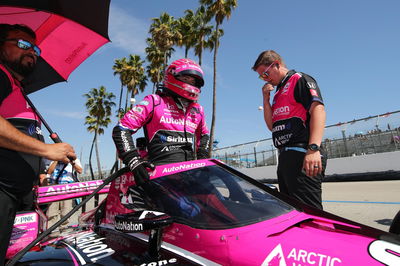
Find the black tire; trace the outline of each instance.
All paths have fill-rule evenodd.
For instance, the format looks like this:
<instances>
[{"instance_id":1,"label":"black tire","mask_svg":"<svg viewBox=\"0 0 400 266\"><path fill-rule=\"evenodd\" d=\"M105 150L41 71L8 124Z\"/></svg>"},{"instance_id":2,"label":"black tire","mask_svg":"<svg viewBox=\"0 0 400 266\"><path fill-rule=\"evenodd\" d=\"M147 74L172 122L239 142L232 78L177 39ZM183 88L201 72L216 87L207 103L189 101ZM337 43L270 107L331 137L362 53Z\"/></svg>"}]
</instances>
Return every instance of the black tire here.
<instances>
[{"instance_id":1,"label":"black tire","mask_svg":"<svg viewBox=\"0 0 400 266\"><path fill-rule=\"evenodd\" d=\"M400 235L400 210L393 219L392 222L392 223L390 227L389 232L399 235Z\"/></svg>"}]
</instances>

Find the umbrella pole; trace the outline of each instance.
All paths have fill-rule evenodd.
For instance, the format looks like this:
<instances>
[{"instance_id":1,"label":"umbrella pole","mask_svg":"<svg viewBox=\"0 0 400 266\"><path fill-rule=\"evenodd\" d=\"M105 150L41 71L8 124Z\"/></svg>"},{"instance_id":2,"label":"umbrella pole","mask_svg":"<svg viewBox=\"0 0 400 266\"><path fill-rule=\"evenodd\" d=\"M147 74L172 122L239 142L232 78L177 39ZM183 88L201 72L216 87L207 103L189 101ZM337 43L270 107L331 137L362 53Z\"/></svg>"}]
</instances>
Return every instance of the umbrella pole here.
<instances>
[{"instance_id":1,"label":"umbrella pole","mask_svg":"<svg viewBox=\"0 0 400 266\"><path fill-rule=\"evenodd\" d=\"M53 143L60 143L62 142L57 133L53 132L49 125L47 123L37 109L32 102L28 97L23 90L21 90L23 95L27 102L35 113L39 118L40 120L44 125L50 134L50 138L55 142ZM57 181L60 175L64 170L68 164L69 163L64 163L64 165L60 172L58 178L57 176ZM71 158L67 156L70 161L71 165L74 166L74 160Z\"/></svg>"},{"instance_id":2,"label":"umbrella pole","mask_svg":"<svg viewBox=\"0 0 400 266\"><path fill-rule=\"evenodd\" d=\"M23 90L21 90L23 95L25 98L27 102L39 118L50 134L50 138L56 143L60 143L62 142L57 133L53 132L49 125L47 123L29 98L28 97Z\"/></svg>"}]
</instances>

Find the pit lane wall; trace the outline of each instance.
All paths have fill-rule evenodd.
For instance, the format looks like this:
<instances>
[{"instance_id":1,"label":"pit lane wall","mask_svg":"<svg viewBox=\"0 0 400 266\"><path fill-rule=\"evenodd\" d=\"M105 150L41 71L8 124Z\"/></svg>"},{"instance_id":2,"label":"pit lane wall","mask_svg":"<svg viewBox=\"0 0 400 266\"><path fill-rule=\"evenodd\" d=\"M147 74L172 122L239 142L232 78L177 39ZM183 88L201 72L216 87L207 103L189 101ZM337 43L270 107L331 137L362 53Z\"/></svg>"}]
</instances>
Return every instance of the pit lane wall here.
<instances>
[{"instance_id":1,"label":"pit lane wall","mask_svg":"<svg viewBox=\"0 0 400 266\"><path fill-rule=\"evenodd\" d=\"M324 181L359 181L382 180L400 180L400 151L383 153L371 154L340 158L328 159L328 163L326 171L326 176ZM277 182L277 178L276 173L277 167L275 164L270 166L266 166L251 168L239 168L240 171L260 181L273 183Z\"/></svg>"}]
</instances>

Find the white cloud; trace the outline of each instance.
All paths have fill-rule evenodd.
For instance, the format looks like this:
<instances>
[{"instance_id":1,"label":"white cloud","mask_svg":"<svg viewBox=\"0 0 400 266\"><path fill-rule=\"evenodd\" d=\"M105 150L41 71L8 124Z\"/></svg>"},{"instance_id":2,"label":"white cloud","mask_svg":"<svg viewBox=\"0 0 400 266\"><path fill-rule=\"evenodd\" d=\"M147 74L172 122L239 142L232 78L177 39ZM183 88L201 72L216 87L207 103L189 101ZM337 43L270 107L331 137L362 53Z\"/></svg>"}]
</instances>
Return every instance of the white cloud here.
<instances>
[{"instance_id":1,"label":"white cloud","mask_svg":"<svg viewBox=\"0 0 400 266\"><path fill-rule=\"evenodd\" d=\"M149 24L128 14L129 13L124 10L111 4L110 8L109 31L111 41L112 39L112 44L131 53L143 55L145 51L146 46L146 39L148 35Z\"/></svg>"},{"instance_id":2,"label":"white cloud","mask_svg":"<svg viewBox=\"0 0 400 266\"><path fill-rule=\"evenodd\" d=\"M86 115L82 112L66 112L51 110L46 111L50 114L61 117L64 117L76 119L82 119L86 117Z\"/></svg>"}]
</instances>

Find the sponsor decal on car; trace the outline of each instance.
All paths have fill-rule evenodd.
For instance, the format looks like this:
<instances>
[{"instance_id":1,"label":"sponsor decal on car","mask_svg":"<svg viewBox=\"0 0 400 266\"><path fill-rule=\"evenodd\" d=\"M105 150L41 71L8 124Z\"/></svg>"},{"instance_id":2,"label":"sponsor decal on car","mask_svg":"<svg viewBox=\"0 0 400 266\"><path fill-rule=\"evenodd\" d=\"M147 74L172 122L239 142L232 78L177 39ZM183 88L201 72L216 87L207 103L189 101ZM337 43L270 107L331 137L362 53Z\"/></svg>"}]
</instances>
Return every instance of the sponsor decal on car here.
<instances>
[{"instance_id":1,"label":"sponsor decal on car","mask_svg":"<svg viewBox=\"0 0 400 266\"><path fill-rule=\"evenodd\" d=\"M371 257L380 262L386 265L400 265L400 245L398 245L381 240L376 240L372 242L371 242L368 248L368 251Z\"/></svg>"},{"instance_id":2,"label":"sponsor decal on car","mask_svg":"<svg viewBox=\"0 0 400 266\"><path fill-rule=\"evenodd\" d=\"M35 222L37 221L37 215L34 213L29 213L31 214L23 215L17 215L14 221L14 226L16 225Z\"/></svg>"},{"instance_id":3,"label":"sponsor decal on car","mask_svg":"<svg viewBox=\"0 0 400 266\"><path fill-rule=\"evenodd\" d=\"M106 257L110 256L116 252L106 244L102 241L106 238L102 237L99 237L96 233L92 232L83 232L78 234L75 234L65 239L66 243L71 243L72 245L68 245L69 248L73 250L76 255L84 255L88 257L90 261L94 263L99 260ZM82 257L79 257L79 260L82 261ZM80 252L77 252L77 247Z\"/></svg>"},{"instance_id":4,"label":"sponsor decal on car","mask_svg":"<svg viewBox=\"0 0 400 266\"><path fill-rule=\"evenodd\" d=\"M89 181L85 182L73 183L62 185L43 187L43 193L41 188L41 195L42 197L47 196L54 195L71 192L78 192L85 191L89 188L97 187L103 183L103 181L99 180L95 181Z\"/></svg>"},{"instance_id":5,"label":"sponsor decal on car","mask_svg":"<svg viewBox=\"0 0 400 266\"><path fill-rule=\"evenodd\" d=\"M292 248L289 253L285 255L282 248L282 244L278 244L269 254L262 264L262 266L272 265L287 266L313 265L326 266L335 266L342 265L342 259L337 257L313 251L297 248Z\"/></svg>"},{"instance_id":6,"label":"sponsor decal on car","mask_svg":"<svg viewBox=\"0 0 400 266\"><path fill-rule=\"evenodd\" d=\"M192 163L188 164L182 164L178 166L168 167L164 168L162 171L162 173L170 173L175 171L186 170L194 168L204 167L207 164L203 163Z\"/></svg>"},{"instance_id":7,"label":"sponsor decal on car","mask_svg":"<svg viewBox=\"0 0 400 266\"><path fill-rule=\"evenodd\" d=\"M167 259L162 260L154 261L148 263L144 263L139 266L159 266L171 264L175 264L179 261L175 258L171 258L167 260Z\"/></svg>"},{"instance_id":8,"label":"sponsor decal on car","mask_svg":"<svg viewBox=\"0 0 400 266\"><path fill-rule=\"evenodd\" d=\"M116 221L115 224L115 229L122 231L136 232L140 232L143 231L143 224L131 222L125 221Z\"/></svg>"}]
</instances>

